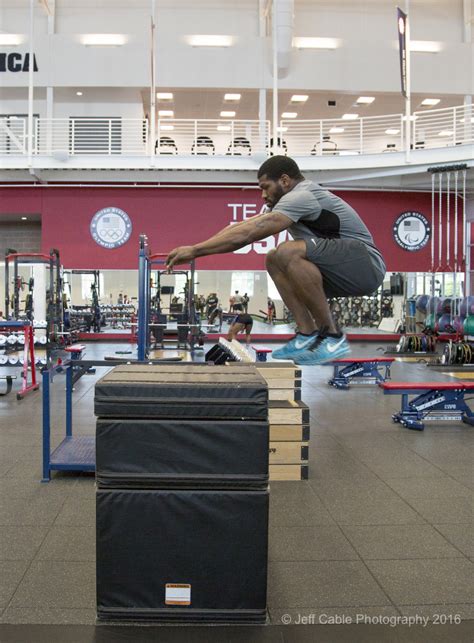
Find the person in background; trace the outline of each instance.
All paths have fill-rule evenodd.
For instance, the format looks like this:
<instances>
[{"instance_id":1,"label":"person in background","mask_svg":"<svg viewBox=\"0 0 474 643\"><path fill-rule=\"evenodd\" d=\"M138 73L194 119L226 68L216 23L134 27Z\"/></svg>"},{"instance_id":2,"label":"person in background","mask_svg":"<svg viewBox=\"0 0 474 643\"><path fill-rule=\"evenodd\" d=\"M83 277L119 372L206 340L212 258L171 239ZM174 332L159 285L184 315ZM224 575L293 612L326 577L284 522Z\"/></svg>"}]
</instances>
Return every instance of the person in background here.
<instances>
[{"instance_id":1,"label":"person in background","mask_svg":"<svg viewBox=\"0 0 474 643\"><path fill-rule=\"evenodd\" d=\"M238 290L236 290L234 295L233 297L232 312L234 312L239 313L244 311L243 302L243 297L240 295Z\"/></svg>"},{"instance_id":2,"label":"person in background","mask_svg":"<svg viewBox=\"0 0 474 643\"><path fill-rule=\"evenodd\" d=\"M267 320L269 324L273 325L276 312L275 304L273 300L269 297L267 299Z\"/></svg>"},{"instance_id":3,"label":"person in background","mask_svg":"<svg viewBox=\"0 0 474 643\"><path fill-rule=\"evenodd\" d=\"M253 320L251 316L245 313L239 313L232 321L228 332L227 339L228 341L232 341L241 332L245 331L246 335L246 344L249 345L251 340L251 332L253 324Z\"/></svg>"},{"instance_id":4,"label":"person in background","mask_svg":"<svg viewBox=\"0 0 474 643\"><path fill-rule=\"evenodd\" d=\"M242 298L243 302L243 307L244 311L246 314L248 313L249 297L247 293L245 293Z\"/></svg>"},{"instance_id":5,"label":"person in background","mask_svg":"<svg viewBox=\"0 0 474 643\"><path fill-rule=\"evenodd\" d=\"M384 279L386 269L383 257L375 245L371 234L357 212L343 199L303 176L296 162L288 156L276 155L267 159L258 169L258 182L268 211L236 224L228 226L210 238L190 246L177 247L170 252L166 260L167 270L199 257L234 251L254 242L287 230L293 239L281 243L266 255L266 266L285 304L293 314L298 333L285 346L272 352L273 358L292 360L301 365L323 364L348 355L351 350L346 337L336 325L329 307L328 298L369 295L378 289Z\"/></svg>"}]
</instances>

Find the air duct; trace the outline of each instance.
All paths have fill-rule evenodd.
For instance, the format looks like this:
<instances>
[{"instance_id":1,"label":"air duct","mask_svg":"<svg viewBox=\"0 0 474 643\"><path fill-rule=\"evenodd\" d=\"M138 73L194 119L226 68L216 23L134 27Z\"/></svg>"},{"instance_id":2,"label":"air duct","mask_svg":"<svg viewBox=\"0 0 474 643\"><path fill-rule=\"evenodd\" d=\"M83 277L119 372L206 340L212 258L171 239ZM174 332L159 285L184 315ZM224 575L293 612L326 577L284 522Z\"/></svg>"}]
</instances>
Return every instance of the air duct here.
<instances>
[{"instance_id":1,"label":"air duct","mask_svg":"<svg viewBox=\"0 0 474 643\"><path fill-rule=\"evenodd\" d=\"M289 71L291 61L292 43L294 27L294 0L273 0L273 10L275 14L274 24L276 29L277 53L278 57L278 77L282 78L286 77Z\"/></svg>"}]
</instances>

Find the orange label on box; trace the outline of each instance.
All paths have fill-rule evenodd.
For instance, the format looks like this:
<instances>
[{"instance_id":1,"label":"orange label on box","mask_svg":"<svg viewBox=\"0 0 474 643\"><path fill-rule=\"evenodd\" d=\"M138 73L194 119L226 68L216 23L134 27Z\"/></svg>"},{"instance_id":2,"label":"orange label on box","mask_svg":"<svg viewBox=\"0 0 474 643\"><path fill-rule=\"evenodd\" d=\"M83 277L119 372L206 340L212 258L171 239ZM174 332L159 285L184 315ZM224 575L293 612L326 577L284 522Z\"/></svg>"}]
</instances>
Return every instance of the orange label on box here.
<instances>
[{"instance_id":1,"label":"orange label on box","mask_svg":"<svg viewBox=\"0 0 474 643\"><path fill-rule=\"evenodd\" d=\"M165 585L165 605L191 605L191 584L175 584L169 583Z\"/></svg>"}]
</instances>

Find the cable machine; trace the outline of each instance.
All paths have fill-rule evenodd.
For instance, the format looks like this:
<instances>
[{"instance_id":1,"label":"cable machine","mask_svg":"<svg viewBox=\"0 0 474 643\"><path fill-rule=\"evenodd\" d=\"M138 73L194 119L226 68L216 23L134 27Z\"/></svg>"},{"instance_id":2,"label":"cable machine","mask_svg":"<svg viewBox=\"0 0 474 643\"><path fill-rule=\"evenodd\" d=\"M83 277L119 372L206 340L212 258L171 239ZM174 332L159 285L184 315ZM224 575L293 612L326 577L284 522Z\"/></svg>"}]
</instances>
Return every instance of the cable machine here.
<instances>
[{"instance_id":1,"label":"cable machine","mask_svg":"<svg viewBox=\"0 0 474 643\"><path fill-rule=\"evenodd\" d=\"M147 359L149 355L151 330L157 326L165 330L167 323L167 316L162 313L160 304L161 284L161 275L168 273L165 262L166 253L151 253L149 248L146 235L140 235L139 256L138 312L138 361ZM190 261L188 270L172 271L168 274L186 274L187 278L184 290L184 303L182 313L176 314L178 343L187 343L192 351L201 340L200 321L195 308L195 261ZM157 266L156 277L156 283L152 284L151 277L153 266ZM152 298L152 288L156 289Z\"/></svg>"}]
</instances>

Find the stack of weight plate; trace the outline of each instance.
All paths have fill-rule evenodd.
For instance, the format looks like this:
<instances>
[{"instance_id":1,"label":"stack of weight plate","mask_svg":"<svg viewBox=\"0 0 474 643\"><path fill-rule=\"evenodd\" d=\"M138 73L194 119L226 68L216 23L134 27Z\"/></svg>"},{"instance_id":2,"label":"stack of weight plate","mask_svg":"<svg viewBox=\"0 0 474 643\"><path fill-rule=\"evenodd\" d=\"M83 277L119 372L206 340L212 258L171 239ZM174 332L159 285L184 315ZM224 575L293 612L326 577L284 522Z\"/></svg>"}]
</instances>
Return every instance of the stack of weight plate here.
<instances>
[{"instance_id":1,"label":"stack of weight plate","mask_svg":"<svg viewBox=\"0 0 474 643\"><path fill-rule=\"evenodd\" d=\"M234 374L225 366L181 364L118 366L99 381L95 389L95 410L97 417L97 611L99 620L223 623L264 623L266 618L266 596L268 517L268 394L266 382L254 369Z\"/></svg>"}]
</instances>

